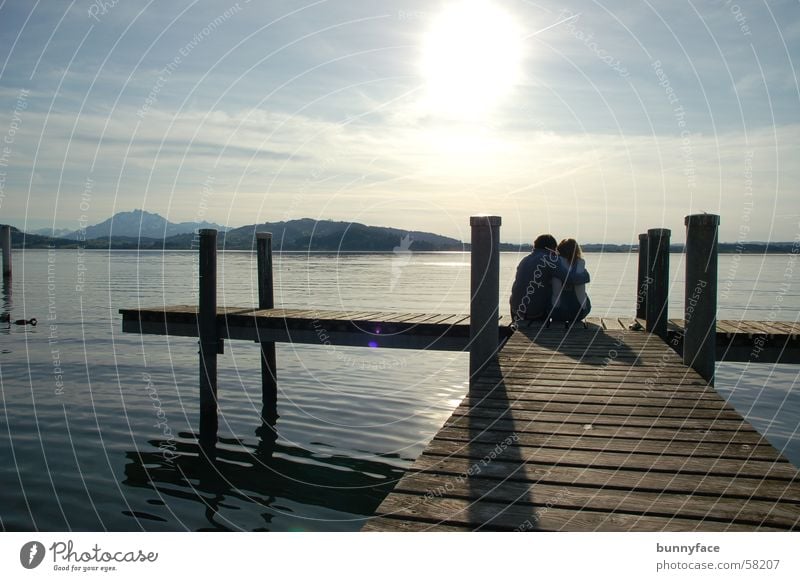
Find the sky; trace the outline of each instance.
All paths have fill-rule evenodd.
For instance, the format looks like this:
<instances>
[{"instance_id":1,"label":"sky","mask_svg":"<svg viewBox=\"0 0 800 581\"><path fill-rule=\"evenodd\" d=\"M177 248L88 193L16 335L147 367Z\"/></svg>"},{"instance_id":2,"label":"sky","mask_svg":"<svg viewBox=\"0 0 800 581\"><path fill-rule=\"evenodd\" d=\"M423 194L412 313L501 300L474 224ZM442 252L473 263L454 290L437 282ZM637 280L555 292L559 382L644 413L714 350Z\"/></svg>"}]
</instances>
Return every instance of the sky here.
<instances>
[{"instance_id":1,"label":"sky","mask_svg":"<svg viewBox=\"0 0 800 581\"><path fill-rule=\"evenodd\" d=\"M686 214L707 212L721 215L720 240L800 240L800 1L588 1L464 0L449 1L273 0L136 2L132 0L0 1L0 221L22 228L71 228L101 222L114 213L142 208L177 222L206 220L232 226L307 217L429 231L469 240L469 215L501 215L503 241L529 242L542 231L587 242L631 243L648 228L670 228L675 242L684 240Z\"/></svg>"}]
</instances>

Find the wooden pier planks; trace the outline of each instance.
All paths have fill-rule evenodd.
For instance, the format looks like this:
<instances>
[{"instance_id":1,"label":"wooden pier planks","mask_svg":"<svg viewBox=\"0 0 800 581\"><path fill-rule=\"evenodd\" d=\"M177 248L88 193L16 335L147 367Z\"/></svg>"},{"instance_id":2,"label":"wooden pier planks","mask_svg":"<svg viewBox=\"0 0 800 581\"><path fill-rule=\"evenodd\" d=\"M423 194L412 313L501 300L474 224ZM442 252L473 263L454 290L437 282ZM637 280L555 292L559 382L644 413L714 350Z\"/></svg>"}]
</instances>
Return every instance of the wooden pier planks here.
<instances>
[{"instance_id":1,"label":"wooden pier planks","mask_svg":"<svg viewBox=\"0 0 800 581\"><path fill-rule=\"evenodd\" d=\"M263 342L267 341L315 344L331 343L336 345L465 351L469 342L470 328L470 317L465 314L404 313L391 311L339 311L316 309L263 309L227 306L217 308L217 323L220 338ZM197 318L198 308L190 304L140 309L121 309L123 332L194 337L198 336Z\"/></svg>"},{"instance_id":2,"label":"wooden pier planks","mask_svg":"<svg viewBox=\"0 0 800 581\"><path fill-rule=\"evenodd\" d=\"M587 328L526 327L515 333L478 382L363 529L367 531L462 530L668 531L677 530L788 530L800 528L800 474L662 341L649 334L594 324Z\"/></svg>"},{"instance_id":3,"label":"wooden pier planks","mask_svg":"<svg viewBox=\"0 0 800 581\"><path fill-rule=\"evenodd\" d=\"M371 340L379 346L402 348L446 350L465 350L468 344L470 319L467 314L403 313L392 311L338 311L319 309L288 309L280 308L260 310L252 307L218 307L218 320L221 338L251 340L319 344L321 332L335 345L367 346ZM717 324L717 361L776 363L800 363L800 325L789 322L719 320ZM197 307L191 304L138 309L121 309L124 332L194 337L198 336L197 323ZM585 322L585 328L612 331L626 330L638 321L643 329L645 321L622 317L589 317ZM670 319L667 332L679 335L683 333L683 319ZM565 327L560 323L551 323L552 330ZM377 342L367 338L372 335L379 336Z\"/></svg>"},{"instance_id":4,"label":"wooden pier planks","mask_svg":"<svg viewBox=\"0 0 800 581\"><path fill-rule=\"evenodd\" d=\"M776 321L724 320L718 320L716 331L716 361L733 362L774 363L796 364L800 362L800 337L797 323ZM675 343L676 348L682 348L684 329L684 319L670 319L668 323L668 333L670 342ZM619 323L627 329L635 322L633 318L620 318ZM611 319L601 319L607 329L618 328L610 324ZM643 331L644 321L638 320L641 325Z\"/></svg>"}]
</instances>

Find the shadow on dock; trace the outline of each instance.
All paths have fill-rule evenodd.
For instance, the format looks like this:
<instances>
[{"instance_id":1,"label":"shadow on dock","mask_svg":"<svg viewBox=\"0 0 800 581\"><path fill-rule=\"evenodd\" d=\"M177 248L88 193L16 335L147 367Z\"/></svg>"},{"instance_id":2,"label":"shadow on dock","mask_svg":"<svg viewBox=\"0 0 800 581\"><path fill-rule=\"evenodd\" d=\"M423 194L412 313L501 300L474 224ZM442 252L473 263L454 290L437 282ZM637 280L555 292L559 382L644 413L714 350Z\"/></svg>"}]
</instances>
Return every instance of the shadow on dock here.
<instances>
[{"instance_id":1,"label":"shadow on dock","mask_svg":"<svg viewBox=\"0 0 800 581\"><path fill-rule=\"evenodd\" d=\"M590 367L604 367L616 361L631 366L641 366L640 353L632 348L616 334L610 334L602 327L593 323L578 323L570 328L561 323L554 322L547 326L541 323L535 323L529 326L524 324L518 331L528 339L530 346L538 346L536 361L558 364L562 360L573 367L575 361ZM530 348L521 351L513 348L500 351L505 362L515 355L521 360L527 360L530 355ZM661 342L656 337L652 343ZM499 366L496 371L499 375Z\"/></svg>"},{"instance_id":2,"label":"shadow on dock","mask_svg":"<svg viewBox=\"0 0 800 581\"><path fill-rule=\"evenodd\" d=\"M487 425L473 415L468 415L468 456L475 459L475 466L486 465L491 462L503 462L506 466L505 471L508 477L498 481L489 481L479 477L479 472L468 476L469 499L478 499L469 504L469 522L485 523L474 530L494 530L493 522L497 517L505 521L511 512L522 530L535 530L539 519L532 488L509 481L515 475L525 473L525 459L519 454L517 428L513 415L508 413ZM487 403L510 411L511 402L504 379L500 377L489 390L480 394L470 390L467 396L467 403L472 407ZM500 370L496 356L490 362L485 373ZM500 500L504 503L499 506L494 505L495 500ZM502 417L502 425L498 425Z\"/></svg>"}]
</instances>

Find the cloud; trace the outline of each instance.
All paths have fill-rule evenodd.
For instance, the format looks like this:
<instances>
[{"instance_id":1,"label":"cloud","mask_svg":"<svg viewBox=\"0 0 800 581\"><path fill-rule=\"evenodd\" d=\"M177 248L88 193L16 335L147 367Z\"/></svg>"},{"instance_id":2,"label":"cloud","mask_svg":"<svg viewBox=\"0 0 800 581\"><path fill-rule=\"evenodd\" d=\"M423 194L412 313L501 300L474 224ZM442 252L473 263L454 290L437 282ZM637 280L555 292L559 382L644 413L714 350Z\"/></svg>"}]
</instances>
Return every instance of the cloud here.
<instances>
[{"instance_id":1,"label":"cloud","mask_svg":"<svg viewBox=\"0 0 800 581\"><path fill-rule=\"evenodd\" d=\"M619 2L583 6L571 27L557 26L527 40L524 81L487 116L451 121L420 106L420 46L436 10L428 3L409 1L397 9L368 2L245 4L183 55L182 50L226 9L217 5L173 4L142 13L122 2L93 24L84 7L73 11L56 30L63 5L35 11L2 77L0 103L10 112L19 86L31 90L5 183L4 215L21 220L27 213L74 227L89 177L94 181L90 219L100 222L112 211L142 207L180 221L195 218L204 182L213 182L207 218L232 225L305 216L351 220L460 235L470 213L489 212L504 215L504 239L526 242L541 223L592 240L632 241L642 229L663 225L681 231L684 215L693 211L723 212L722 237L735 240L744 202L745 165L752 166L753 236L792 239L796 226L780 217L797 214L799 114L795 68L787 56L796 53L798 18L787 5L770 5L779 27L763 4L740 2L753 35L747 36L725 2L697 6L697 13L668 4L655 7ZM530 33L558 22L563 3L507 2L507 7ZM0 37L14 38L27 13L3 20L5 8L0 9ZM668 93L651 63L660 60L672 93ZM0 139L11 118L0 114ZM182 58L166 76L164 70L178 55ZM82 49L75 50L92 25ZM32 80L32 66L42 56Z\"/></svg>"}]
</instances>

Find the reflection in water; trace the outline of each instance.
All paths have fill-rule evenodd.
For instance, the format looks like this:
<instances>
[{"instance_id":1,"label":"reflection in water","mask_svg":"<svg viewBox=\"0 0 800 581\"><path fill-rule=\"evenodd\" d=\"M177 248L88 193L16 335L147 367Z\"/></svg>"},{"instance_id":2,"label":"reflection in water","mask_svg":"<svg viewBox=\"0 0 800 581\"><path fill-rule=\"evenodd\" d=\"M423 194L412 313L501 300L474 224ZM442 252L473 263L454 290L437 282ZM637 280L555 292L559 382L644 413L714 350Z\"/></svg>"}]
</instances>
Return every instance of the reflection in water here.
<instances>
[{"instance_id":1,"label":"reflection in water","mask_svg":"<svg viewBox=\"0 0 800 581\"><path fill-rule=\"evenodd\" d=\"M12 284L10 278L3 277L2 284L2 311L0 314L0 327L4 328L6 333L10 329L11 321L11 313L13 304L12 297Z\"/></svg>"},{"instance_id":2,"label":"reflection in water","mask_svg":"<svg viewBox=\"0 0 800 581\"><path fill-rule=\"evenodd\" d=\"M254 530L273 530L272 520L288 510L285 504L311 505L369 518L404 472L389 463L375 461L375 456L368 460L338 454L324 455L281 442L275 424L265 423L255 431L259 438L254 447L237 438L220 438L213 459L206 456L200 448L195 434L184 432L174 441L175 455L167 455L161 452L127 451L123 485L153 490L159 498L167 497L203 504L207 525L198 530L235 530L241 528L220 514L220 510L240 501L253 508L259 507L263 525ZM124 511L126 515L139 519L163 521L159 516L140 511ZM353 530L358 530L364 521L350 516ZM149 440L150 445L163 449L166 443L160 440ZM162 505L162 501L148 501L153 505ZM387 460L398 455L386 455Z\"/></svg>"}]
</instances>

